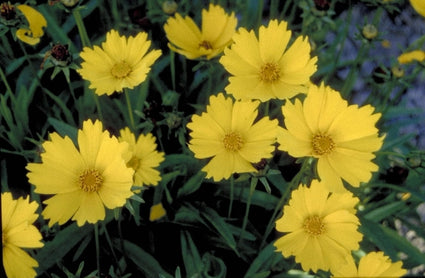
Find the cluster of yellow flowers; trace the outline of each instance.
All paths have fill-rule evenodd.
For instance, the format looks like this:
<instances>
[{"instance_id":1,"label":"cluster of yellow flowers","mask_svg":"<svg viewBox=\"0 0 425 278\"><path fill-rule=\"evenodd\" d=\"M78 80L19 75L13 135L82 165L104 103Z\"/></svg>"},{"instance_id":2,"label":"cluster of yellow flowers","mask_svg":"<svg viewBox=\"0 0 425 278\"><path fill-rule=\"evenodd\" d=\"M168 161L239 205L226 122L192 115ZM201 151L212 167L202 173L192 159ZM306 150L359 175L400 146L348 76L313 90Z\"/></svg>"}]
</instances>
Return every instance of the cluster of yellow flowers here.
<instances>
[{"instance_id":1,"label":"cluster of yellow flowers","mask_svg":"<svg viewBox=\"0 0 425 278\"><path fill-rule=\"evenodd\" d=\"M164 26L170 49L190 59L212 59L220 56L219 61L230 75L225 91L211 96L205 112L200 115L193 115L186 128L190 129L188 146L197 159L210 159L202 169L208 178L218 181L229 178L235 173L254 173L258 171L253 165L264 159L271 159L276 151L286 152L296 158L314 158L318 177L308 185L301 184L293 190L289 202L283 209L282 217L276 221L276 229L285 234L274 242L276 249L286 257L293 256L305 271L329 270L335 277L400 276L406 273L399 262L393 263L381 252L370 253L361 258L357 268L351 253L359 248L362 235L357 229L361 224L355 213L358 200L344 186L344 182L354 187L369 181L379 167L372 161L381 147L385 136L380 136L376 124L380 117L370 105L360 107L348 104L337 91L323 84L312 84L310 78L317 70L317 57L311 57L311 47L307 37L293 38L286 22L274 20L256 30L236 29L238 21L234 13L229 14L219 6L210 4L209 9L202 10L202 31L190 17L178 14L169 18ZM102 122L87 120L78 131L77 142L53 132L42 146L41 162L27 164L29 182L35 186L35 192L53 196L44 201L45 207L41 215L49 221L48 225L64 224L73 219L80 226L105 220L105 210L124 206L126 202L137 190L133 186L157 185L161 178L158 167L164 159L164 153L158 151L153 134L134 134L130 128L121 129L119 138L104 130ZM133 37L122 36L115 30L110 30L101 46L85 47L80 54L83 61L78 72L90 85L97 95L108 95L138 86L145 80L152 66L161 54L161 50L150 50L151 45L147 33L142 32ZM39 205L26 199L13 200L11 193L2 193L3 264L9 277L34 277L37 262L19 248L39 248L43 246L40 233L32 224L38 217L35 211ZM45 19L28 5L16 6L28 17L29 29L19 29L15 36L25 42L36 45L43 33L42 27L46 26ZM259 118L258 105L273 99L285 100L281 108L284 125L266 116ZM166 212L160 205L153 215L162 215ZM293 98L301 93L303 98Z\"/></svg>"}]
</instances>

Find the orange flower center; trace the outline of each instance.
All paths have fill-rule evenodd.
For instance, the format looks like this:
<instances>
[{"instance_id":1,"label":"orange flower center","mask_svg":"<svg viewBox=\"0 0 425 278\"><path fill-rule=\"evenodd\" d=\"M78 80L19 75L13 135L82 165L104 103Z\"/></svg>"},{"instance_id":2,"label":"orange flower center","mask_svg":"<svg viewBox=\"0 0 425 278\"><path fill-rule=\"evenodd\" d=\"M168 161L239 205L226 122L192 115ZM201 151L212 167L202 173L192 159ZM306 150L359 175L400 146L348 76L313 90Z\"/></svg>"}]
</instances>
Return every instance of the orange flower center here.
<instances>
[{"instance_id":1,"label":"orange flower center","mask_svg":"<svg viewBox=\"0 0 425 278\"><path fill-rule=\"evenodd\" d=\"M79 177L79 185L80 189L86 192L95 192L99 189L103 182L103 178L99 171L95 169L87 169L83 171L83 172Z\"/></svg>"},{"instance_id":2,"label":"orange flower center","mask_svg":"<svg viewBox=\"0 0 425 278\"><path fill-rule=\"evenodd\" d=\"M319 134L314 135L312 141L312 145L314 154L318 155L322 155L331 153L335 147L335 143L334 142L330 136L319 133Z\"/></svg>"},{"instance_id":3,"label":"orange flower center","mask_svg":"<svg viewBox=\"0 0 425 278\"><path fill-rule=\"evenodd\" d=\"M263 65L260 69L259 74L259 79L264 82L269 83L270 83L274 82L280 78L280 68L278 64L273 62L271 63L267 63Z\"/></svg>"},{"instance_id":4,"label":"orange flower center","mask_svg":"<svg viewBox=\"0 0 425 278\"><path fill-rule=\"evenodd\" d=\"M224 146L227 151L235 152L241 149L243 145L243 140L241 136L238 133L232 132L225 135L223 141Z\"/></svg>"},{"instance_id":5,"label":"orange flower center","mask_svg":"<svg viewBox=\"0 0 425 278\"><path fill-rule=\"evenodd\" d=\"M124 78L128 76L132 70L130 66L127 62L123 61L118 63L117 63L112 67L111 72L112 75L117 78L120 79Z\"/></svg>"},{"instance_id":6,"label":"orange flower center","mask_svg":"<svg viewBox=\"0 0 425 278\"><path fill-rule=\"evenodd\" d=\"M311 216L304 220L303 226L304 230L309 234L313 236L318 236L322 234L326 231L326 229L325 225L322 220L319 216Z\"/></svg>"},{"instance_id":7,"label":"orange flower center","mask_svg":"<svg viewBox=\"0 0 425 278\"><path fill-rule=\"evenodd\" d=\"M210 42L205 40L200 43L199 44L199 48L203 48L207 50L213 49L213 48Z\"/></svg>"}]
</instances>

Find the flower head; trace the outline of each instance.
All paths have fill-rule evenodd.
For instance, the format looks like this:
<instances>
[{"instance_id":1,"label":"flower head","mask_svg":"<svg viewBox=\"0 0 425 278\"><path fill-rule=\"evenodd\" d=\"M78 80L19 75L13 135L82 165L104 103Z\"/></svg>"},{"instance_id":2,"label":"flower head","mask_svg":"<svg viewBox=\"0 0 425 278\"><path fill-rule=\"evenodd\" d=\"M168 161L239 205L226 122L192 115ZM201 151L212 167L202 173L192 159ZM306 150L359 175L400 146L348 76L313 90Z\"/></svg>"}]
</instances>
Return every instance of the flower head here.
<instances>
[{"instance_id":1,"label":"flower head","mask_svg":"<svg viewBox=\"0 0 425 278\"><path fill-rule=\"evenodd\" d=\"M416 12L424 17L425 17L425 1L421 0L410 0L410 3L412 7L413 7Z\"/></svg>"},{"instance_id":2,"label":"flower head","mask_svg":"<svg viewBox=\"0 0 425 278\"><path fill-rule=\"evenodd\" d=\"M279 149L287 152L293 157L314 157L318 159L317 168L319 178L324 181L331 191L339 191L344 190L341 178L353 186L358 187L360 183L369 181L373 171L378 171L378 166L371 161L375 156L373 152L379 150L383 142L383 137L378 137L378 129L374 126L380 117L379 113L373 114L374 108L368 105L359 108L357 105L349 105L343 100L338 92L322 85L319 87L312 85L303 103L296 99L295 103L287 102L282 108L286 129L283 130L278 139Z\"/></svg>"},{"instance_id":3,"label":"flower head","mask_svg":"<svg viewBox=\"0 0 425 278\"><path fill-rule=\"evenodd\" d=\"M43 28L47 26L47 22L42 14L33 8L27 5L18 5L16 9L20 10L25 17L28 22L28 28L21 28L16 31L16 37L27 44L34 45L39 44L40 40L44 33Z\"/></svg>"},{"instance_id":4,"label":"flower head","mask_svg":"<svg viewBox=\"0 0 425 278\"><path fill-rule=\"evenodd\" d=\"M193 115L191 121L187 126L191 130L190 134L189 148L193 151L196 158L202 159L213 157L202 170L207 173L207 177L211 177L216 181L229 178L232 173L257 172L252 163L258 163L264 158L270 158L275 148L274 143L275 143L278 130L277 120L271 120L265 117L254 123L258 115L257 109L259 105L259 101L238 101L234 103L232 99L220 93L216 96L211 96L207 107L207 111L200 115Z\"/></svg>"},{"instance_id":5,"label":"flower head","mask_svg":"<svg viewBox=\"0 0 425 278\"><path fill-rule=\"evenodd\" d=\"M35 185L35 193L55 195L43 202L48 206L42 212L44 218L50 219L49 226L57 222L61 225L65 223L70 219L76 220L78 226L82 226L85 222L94 223L105 218L105 207L111 209L123 206L128 198L133 194L131 190L134 171L126 166L126 162L123 157L128 149L128 143L120 143L116 137L111 137L108 131L103 131L103 127L100 121L93 122L89 120L83 123L83 127L78 132L78 149L68 136L63 138L57 133L50 134L50 141L46 141L42 146L46 152L41 154L42 163L29 163L26 168L30 171L27 175L31 184Z\"/></svg>"},{"instance_id":6,"label":"flower head","mask_svg":"<svg viewBox=\"0 0 425 278\"><path fill-rule=\"evenodd\" d=\"M96 94L101 95L105 94L110 95L115 92L122 92L124 88L133 88L141 83L146 79L151 67L161 54L161 50L153 50L148 52L151 42L147 38L147 33L143 32L138 33L135 37L131 37L120 36L117 30L112 30L106 34L106 41L102 43L102 49L98 45L93 48L85 47L80 55L84 61L81 65L82 68L78 70L82 77L90 82L89 88L94 89Z\"/></svg>"},{"instance_id":7,"label":"flower head","mask_svg":"<svg viewBox=\"0 0 425 278\"><path fill-rule=\"evenodd\" d=\"M194 21L188 16L183 17L177 13L174 17L170 17L164 26L165 33L170 43L168 45L171 50L183 55L189 59L196 59L204 56L208 60L220 54L227 45L231 43L231 40L236 28L237 20L234 13L227 15L223 8L217 5L210 4L209 10L202 9L202 30L200 30Z\"/></svg>"},{"instance_id":8,"label":"flower head","mask_svg":"<svg viewBox=\"0 0 425 278\"><path fill-rule=\"evenodd\" d=\"M357 231L360 222L356 216L354 207L358 200L351 193L347 191L343 193L330 193L323 183L313 180L309 188L301 184L298 189L293 190L289 204L284 207L282 217L276 221L276 229L286 234L277 240L274 244L277 249L286 257L293 255L297 263L301 263L302 268L306 271L310 269L316 272L319 268L326 271L336 269L340 264L344 262L351 251L359 249L359 242L362 238L362 234Z\"/></svg>"},{"instance_id":9,"label":"flower head","mask_svg":"<svg viewBox=\"0 0 425 278\"><path fill-rule=\"evenodd\" d=\"M407 52L402 54L397 58L399 63L402 64L406 64L416 61L420 62L425 61L425 51L419 50L412 50L414 51Z\"/></svg>"},{"instance_id":10,"label":"flower head","mask_svg":"<svg viewBox=\"0 0 425 278\"><path fill-rule=\"evenodd\" d=\"M284 21L271 20L267 26L260 26L258 40L253 30L249 32L244 28L240 28L233 38L233 42L230 47L225 49L224 54L219 61L232 76L229 79L229 84L226 88L226 92L232 94L237 99L258 99L262 101L266 101L273 98L283 99L290 98L299 93L306 93L311 76L316 70L317 57L310 58L310 52L311 48L307 38L298 37L288 49L288 44L291 38L291 31L287 29L287 23Z\"/></svg>"},{"instance_id":11,"label":"flower head","mask_svg":"<svg viewBox=\"0 0 425 278\"><path fill-rule=\"evenodd\" d=\"M400 277L406 274L406 270L402 268L402 262L400 261L393 263L389 257L385 256L383 252L370 252L361 258L357 268L353 259L350 254L348 262L337 269L333 271L333 277L388 277Z\"/></svg>"},{"instance_id":12,"label":"flower head","mask_svg":"<svg viewBox=\"0 0 425 278\"><path fill-rule=\"evenodd\" d=\"M138 186L147 185L157 185L161 179L160 172L156 169L164 159L164 152L157 152L157 145L155 142L155 137L150 133L144 135L142 134L136 139L135 135L131 132L129 128L121 129L119 140L122 142L127 142L129 145L129 154L130 158L127 163L127 166L132 168L135 170L134 177L134 185Z\"/></svg>"},{"instance_id":13,"label":"flower head","mask_svg":"<svg viewBox=\"0 0 425 278\"><path fill-rule=\"evenodd\" d=\"M13 199L11 192L6 192L1 194L1 211L2 233L2 244L3 264L7 277L16 277L20 278L35 277L36 273L33 268L38 266L38 262L35 260L26 252L21 248L39 248L45 245L41 242L42 237L38 229L32 224L37 220L39 215L35 213L39 205L34 201L29 203L29 197L25 198Z\"/></svg>"}]
</instances>

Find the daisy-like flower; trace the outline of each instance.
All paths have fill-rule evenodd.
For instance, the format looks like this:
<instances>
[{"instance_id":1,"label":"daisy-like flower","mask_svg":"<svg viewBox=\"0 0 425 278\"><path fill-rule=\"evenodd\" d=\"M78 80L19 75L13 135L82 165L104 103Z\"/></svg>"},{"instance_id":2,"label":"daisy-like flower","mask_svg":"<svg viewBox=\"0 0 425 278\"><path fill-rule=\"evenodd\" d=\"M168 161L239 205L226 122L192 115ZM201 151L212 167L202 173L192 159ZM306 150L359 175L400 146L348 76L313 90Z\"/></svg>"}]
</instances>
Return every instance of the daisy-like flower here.
<instances>
[{"instance_id":1,"label":"daisy-like flower","mask_svg":"<svg viewBox=\"0 0 425 278\"><path fill-rule=\"evenodd\" d=\"M383 252L370 252L361 258L357 267L352 257L349 255L348 262L333 272L333 277L363 277L400 277L406 274L408 272L402 268L402 262L400 261L393 263L389 257L385 256Z\"/></svg>"},{"instance_id":2,"label":"daisy-like flower","mask_svg":"<svg viewBox=\"0 0 425 278\"><path fill-rule=\"evenodd\" d=\"M47 26L47 22L42 14L33 8L27 5L18 5L16 8L22 12L28 22L28 28L19 28L16 32L16 37L27 44L34 45L39 44L40 40L44 33L43 28Z\"/></svg>"},{"instance_id":3,"label":"daisy-like flower","mask_svg":"<svg viewBox=\"0 0 425 278\"><path fill-rule=\"evenodd\" d=\"M29 197L25 198L13 199L11 192L6 192L1 194L1 211L2 233L2 244L3 264L7 277L27 278L36 276L36 272L33 267L38 267L38 262L35 260L26 252L21 248L39 248L45 245L41 242L42 237L38 229L32 224L38 219L39 215L35 213L38 207L38 203L34 201L30 203Z\"/></svg>"},{"instance_id":4,"label":"daisy-like flower","mask_svg":"<svg viewBox=\"0 0 425 278\"><path fill-rule=\"evenodd\" d=\"M157 146L155 137L150 133L145 135L141 134L136 140L135 134L131 132L129 128L121 129L119 140L122 142L127 142L129 145L129 149L127 166L132 168L135 170L134 177L134 185L138 186L149 185L157 185L161 179L160 172L156 169L164 159L164 152L157 152Z\"/></svg>"},{"instance_id":5,"label":"daisy-like flower","mask_svg":"<svg viewBox=\"0 0 425 278\"><path fill-rule=\"evenodd\" d=\"M312 85L303 103L297 99L292 104L289 100L282 108L286 128L281 133L278 139L280 150L288 152L292 157L314 157L318 159L317 166L317 171L320 179L326 183L330 191L339 191L344 190L342 178L352 186L358 187L360 183L369 181L373 171L378 171L378 166L371 161L375 158L374 152L380 149L384 138L378 136L378 129L374 126L380 117L379 113L373 114L374 108L368 105L359 108L357 105L348 105L347 101L343 100L338 92L323 84L319 87Z\"/></svg>"},{"instance_id":6,"label":"daisy-like flower","mask_svg":"<svg viewBox=\"0 0 425 278\"><path fill-rule=\"evenodd\" d=\"M219 61L231 75L229 78L229 85L225 88L227 93L233 94L236 99L258 99L262 101L266 101L273 98L283 99L292 97L297 94L306 92L312 75L316 70L317 57L311 58L310 53L311 48L307 37L298 37L288 49L288 44L291 38L291 31L287 29L287 22L283 21L271 20L267 26L260 26L258 40L253 30L249 32L244 28L239 28L237 33L233 37L233 42L230 47L224 50L224 54Z\"/></svg>"},{"instance_id":7,"label":"daisy-like flower","mask_svg":"<svg viewBox=\"0 0 425 278\"><path fill-rule=\"evenodd\" d=\"M216 96L211 96L206 111L200 115L193 115L190 123L186 126L191 130L190 135L189 147L197 159L212 158L201 170L207 173L207 178L211 177L216 181L229 178L232 173L258 172L251 163L257 163L264 158L270 158L275 148L276 137L278 132L278 123L276 119L272 120L265 117L254 123L258 115L257 109L259 105L260 101L238 101L234 103L230 97L226 97L221 93Z\"/></svg>"},{"instance_id":8,"label":"daisy-like flower","mask_svg":"<svg viewBox=\"0 0 425 278\"><path fill-rule=\"evenodd\" d=\"M425 61L425 51L419 50L412 50L414 51L407 52L400 55L397 59L400 64L406 64L416 61L420 62Z\"/></svg>"},{"instance_id":9,"label":"daisy-like flower","mask_svg":"<svg viewBox=\"0 0 425 278\"><path fill-rule=\"evenodd\" d=\"M424 17L425 17L425 1L421 0L410 0L410 3L412 7L413 7L416 12Z\"/></svg>"},{"instance_id":10,"label":"daisy-like flower","mask_svg":"<svg viewBox=\"0 0 425 278\"><path fill-rule=\"evenodd\" d=\"M321 181L313 180L309 188L301 184L298 189L292 191L291 198L288 205L283 208L283 216L276 221L276 229L286 234L275 241L274 246L286 257L295 256L295 261L301 264L302 268L306 271L311 270L315 272L319 269L326 270L332 270L337 268L347 260L347 256L351 254L351 251L359 249L359 242L362 238L362 234L357 231L360 222L356 216L354 207L358 200L350 192L340 193L330 193Z\"/></svg>"},{"instance_id":11,"label":"daisy-like flower","mask_svg":"<svg viewBox=\"0 0 425 278\"><path fill-rule=\"evenodd\" d=\"M125 87L131 89L140 84L146 79L151 67L161 54L161 50L153 50L148 52L151 45L151 41L147 39L147 33L143 32L138 33L135 37L131 36L130 37L120 36L117 30L112 30L106 34L106 41L102 43L102 49L98 45L93 48L85 47L79 56L85 60L78 71L82 77L90 82L89 88L94 89L97 95L101 95L105 94L110 95L116 92L122 92Z\"/></svg>"},{"instance_id":12,"label":"daisy-like flower","mask_svg":"<svg viewBox=\"0 0 425 278\"><path fill-rule=\"evenodd\" d=\"M209 10L202 9L202 32L198 27L191 17L187 16L183 17L177 13L174 17L170 17L164 26L165 33L169 41L168 45L170 49L184 56L189 59L196 59L204 56L208 60L220 54L226 46L230 44L237 25L237 19L233 11L229 16L223 8L217 5L209 4Z\"/></svg>"},{"instance_id":13,"label":"daisy-like flower","mask_svg":"<svg viewBox=\"0 0 425 278\"><path fill-rule=\"evenodd\" d=\"M103 131L102 122L88 120L83 123L83 127L78 132L78 149L69 137L62 137L56 133L50 134L50 141L44 142L42 146L44 151L41 155L41 163L29 163L27 166L29 182L35 186L35 193L55 195L44 202L47 206L42 213L43 217L49 219L49 227L58 222L61 226L70 219L76 220L79 227L86 223L94 223L105 218L105 207L111 209L123 206L128 198L133 195L131 188L133 184L133 169L127 167L124 156L128 150L128 144L120 142L116 137L111 137L108 131Z\"/></svg>"}]
</instances>

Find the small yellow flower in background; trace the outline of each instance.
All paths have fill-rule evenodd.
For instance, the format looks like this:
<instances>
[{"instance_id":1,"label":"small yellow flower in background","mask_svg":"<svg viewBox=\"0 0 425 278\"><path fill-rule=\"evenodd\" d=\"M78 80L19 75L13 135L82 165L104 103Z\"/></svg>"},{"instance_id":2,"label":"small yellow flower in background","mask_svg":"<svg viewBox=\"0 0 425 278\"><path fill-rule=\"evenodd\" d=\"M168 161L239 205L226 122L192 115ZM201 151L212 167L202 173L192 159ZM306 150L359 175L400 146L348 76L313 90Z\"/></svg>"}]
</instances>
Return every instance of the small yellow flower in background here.
<instances>
[{"instance_id":1,"label":"small yellow flower in background","mask_svg":"<svg viewBox=\"0 0 425 278\"><path fill-rule=\"evenodd\" d=\"M291 198L288 205L283 208L283 216L276 221L276 228L279 232L288 233L275 241L274 246L286 257L295 256L295 262L300 263L304 271L311 270L315 272L320 269L327 271L336 269L347 260L347 256L351 254L351 251L359 249L359 243L362 238L362 234L357 231L360 222L356 216L354 207L358 201L351 193L347 191L343 193L330 193L322 182L313 180L309 188L301 184L298 189L292 191Z\"/></svg>"},{"instance_id":2,"label":"small yellow flower in background","mask_svg":"<svg viewBox=\"0 0 425 278\"><path fill-rule=\"evenodd\" d=\"M281 99L290 98L299 93L307 93L310 77L316 72L316 67L317 57L310 58L311 47L307 38L298 37L288 49L288 44L291 38L291 31L287 29L287 22L279 22L276 20L271 20L268 26L261 26L259 29L259 35L258 40L253 30L249 32L244 28L240 28L233 38L234 43L230 44L230 48L226 48L220 62L231 75L229 78L229 84L226 88L226 92L233 95L236 99L257 99L264 101L275 98Z\"/></svg>"},{"instance_id":3,"label":"small yellow flower in background","mask_svg":"<svg viewBox=\"0 0 425 278\"><path fill-rule=\"evenodd\" d=\"M149 219L151 222L154 221L158 220L162 218L166 215L166 212L161 202L157 204L152 206L150 210L150 214Z\"/></svg>"},{"instance_id":4,"label":"small yellow flower in background","mask_svg":"<svg viewBox=\"0 0 425 278\"><path fill-rule=\"evenodd\" d=\"M146 79L151 67L161 54L161 50L156 50L148 51L151 45L151 41L147 39L147 33L143 32L138 33L135 37L131 36L130 37L120 36L117 30L112 30L106 34L106 41L102 43L102 48L94 45L94 49L85 46L79 57L85 60L78 71L82 77L90 82L89 88L94 89L97 95L101 95L105 94L110 95L116 92L122 92L125 87L131 89L140 84Z\"/></svg>"},{"instance_id":5,"label":"small yellow flower in background","mask_svg":"<svg viewBox=\"0 0 425 278\"><path fill-rule=\"evenodd\" d=\"M193 115L190 122L187 126L191 131L189 134L191 138L189 142L189 148L193 152L195 157L199 159L212 158L202 170L207 173L207 178L212 177L214 181L229 178L231 174L235 173L258 172L251 163L257 163L264 158L270 158L275 149L274 145L278 131L278 122L265 117L254 123L258 115L257 109L260 103L259 101L240 101L234 102L230 97L226 97L221 93L216 96L211 96L206 111L200 115Z\"/></svg>"},{"instance_id":6,"label":"small yellow flower in background","mask_svg":"<svg viewBox=\"0 0 425 278\"><path fill-rule=\"evenodd\" d=\"M282 108L286 129L283 130L278 138L279 149L287 152L294 157L314 157L318 159L317 170L319 177L329 188L333 192L344 191L342 179L352 186L358 187L361 182L366 182L370 180L373 172L378 170L378 166L371 161L375 156L373 152L377 151L382 147L383 137L378 137L378 130L375 126L381 115L377 113L373 115L374 107L367 105L360 108L356 105L348 105L347 101L343 100L338 92L323 84L319 87L312 85L303 103L297 98L293 104L289 100Z\"/></svg>"},{"instance_id":7,"label":"small yellow flower in background","mask_svg":"<svg viewBox=\"0 0 425 278\"><path fill-rule=\"evenodd\" d=\"M35 186L35 192L41 194L50 194L54 196L42 202L48 206L42 212L43 218L50 219L49 226L58 223L62 225L71 219L76 220L79 227L86 223L94 223L105 218L105 207L111 209L123 206L128 198L133 195L131 188L133 184L133 169L127 167L123 157L128 150L128 144L119 142L116 137L111 137L108 131L103 131L102 122L88 120L83 123L83 127L78 132L78 149L69 137L62 137L56 133L50 134L50 141L43 142L44 153L41 154L42 163L29 163L27 166L29 182Z\"/></svg>"},{"instance_id":8,"label":"small yellow flower in background","mask_svg":"<svg viewBox=\"0 0 425 278\"><path fill-rule=\"evenodd\" d=\"M333 277L352 277L350 278L359 277L387 277L400 277L406 274L408 272L402 268L402 262L400 261L393 263L389 257L385 256L383 252L370 252L361 258L357 268L353 259L350 255L346 264L340 266L337 270L333 271Z\"/></svg>"},{"instance_id":9,"label":"small yellow flower in background","mask_svg":"<svg viewBox=\"0 0 425 278\"><path fill-rule=\"evenodd\" d=\"M2 233L2 244L3 264L7 277L28 278L36 276L36 272L33 268L38 266L38 262L34 259L25 251L21 248L38 248L43 247L42 236L37 228L32 224L38 219L39 215L35 213L38 207L38 203L29 201L29 197L23 198L13 199L11 192L6 192L1 194L1 211Z\"/></svg>"},{"instance_id":10,"label":"small yellow flower in background","mask_svg":"<svg viewBox=\"0 0 425 278\"><path fill-rule=\"evenodd\" d=\"M168 45L170 49L184 56L188 59L196 59L201 57L209 60L220 54L226 46L230 44L237 25L237 19L233 11L229 16L223 8L217 5L209 4L209 10L202 9L202 29L201 31L191 17L187 16L183 17L178 13L168 19L164 26L165 33L169 41Z\"/></svg>"},{"instance_id":11,"label":"small yellow flower in background","mask_svg":"<svg viewBox=\"0 0 425 278\"><path fill-rule=\"evenodd\" d=\"M20 10L23 14L28 22L28 28L21 28L16 31L17 38L26 43L31 45L35 45L39 43L41 38L44 34L43 27L47 27L47 22L42 14L33 8L27 5L18 5L16 8Z\"/></svg>"},{"instance_id":12,"label":"small yellow flower in background","mask_svg":"<svg viewBox=\"0 0 425 278\"><path fill-rule=\"evenodd\" d=\"M424 17L425 17L425 1L423 0L410 0L410 3L412 7L413 7L415 11Z\"/></svg>"},{"instance_id":13,"label":"small yellow flower in background","mask_svg":"<svg viewBox=\"0 0 425 278\"><path fill-rule=\"evenodd\" d=\"M416 61L420 62L425 61L425 52L421 50L416 50L408 52L402 54L397 58L399 63L402 64L406 64Z\"/></svg>"},{"instance_id":14,"label":"small yellow flower in background","mask_svg":"<svg viewBox=\"0 0 425 278\"><path fill-rule=\"evenodd\" d=\"M155 137L150 133L145 135L141 134L136 140L135 134L131 132L129 128L121 129L119 140L122 142L127 142L129 145L129 158L127 165L135 170L134 177L134 185L138 186L149 185L157 185L161 179L160 172L156 169L164 159L164 152L157 152L157 145L155 142Z\"/></svg>"}]
</instances>

